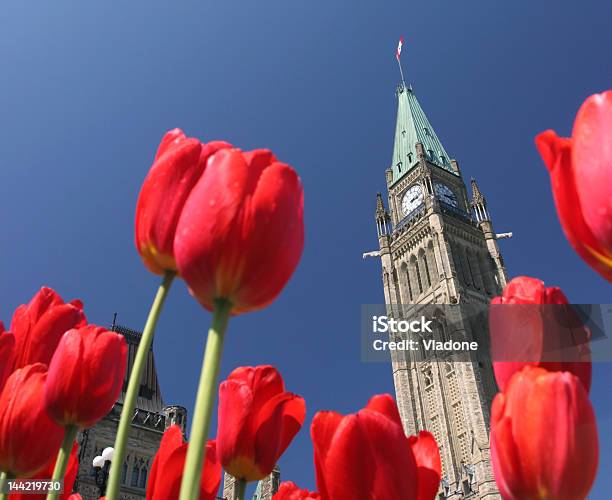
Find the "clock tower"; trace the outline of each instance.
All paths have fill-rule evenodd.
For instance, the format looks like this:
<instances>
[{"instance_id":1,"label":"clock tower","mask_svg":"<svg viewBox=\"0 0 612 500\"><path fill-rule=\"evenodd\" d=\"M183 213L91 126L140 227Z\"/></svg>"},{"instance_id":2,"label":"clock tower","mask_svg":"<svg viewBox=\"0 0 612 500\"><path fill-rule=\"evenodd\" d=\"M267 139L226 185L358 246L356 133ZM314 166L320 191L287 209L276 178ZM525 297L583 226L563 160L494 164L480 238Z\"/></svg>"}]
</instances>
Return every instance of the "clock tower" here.
<instances>
[{"instance_id":1,"label":"clock tower","mask_svg":"<svg viewBox=\"0 0 612 500\"><path fill-rule=\"evenodd\" d=\"M468 498L489 499L500 498L493 476L490 458L489 439L490 404L497 390L488 351L486 308L490 299L501 292L507 277L485 199L475 181L471 180L472 196L470 200L458 162L449 156L421 107L411 87L401 83L397 89L398 109L392 163L386 171L387 207L378 193L375 213L382 268L382 279L388 314L395 316L410 308L425 306L439 308L433 335L434 340L478 341L479 349L458 361L449 353L392 351L392 368L398 406L406 434L414 434L427 429L433 433L439 446L443 465L440 498Z\"/></svg>"}]
</instances>

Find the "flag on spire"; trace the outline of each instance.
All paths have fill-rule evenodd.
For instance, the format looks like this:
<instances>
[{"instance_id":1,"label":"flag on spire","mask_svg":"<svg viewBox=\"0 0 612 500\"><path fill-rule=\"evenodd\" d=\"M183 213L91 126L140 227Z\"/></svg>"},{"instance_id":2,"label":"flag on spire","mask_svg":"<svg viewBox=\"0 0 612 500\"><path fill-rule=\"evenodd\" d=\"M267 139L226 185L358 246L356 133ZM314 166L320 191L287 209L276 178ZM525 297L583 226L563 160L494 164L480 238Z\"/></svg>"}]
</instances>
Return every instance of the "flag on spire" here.
<instances>
[{"instance_id":1,"label":"flag on spire","mask_svg":"<svg viewBox=\"0 0 612 500\"><path fill-rule=\"evenodd\" d=\"M403 36L401 36L399 40L396 53L396 57L399 62L404 39Z\"/></svg>"}]
</instances>

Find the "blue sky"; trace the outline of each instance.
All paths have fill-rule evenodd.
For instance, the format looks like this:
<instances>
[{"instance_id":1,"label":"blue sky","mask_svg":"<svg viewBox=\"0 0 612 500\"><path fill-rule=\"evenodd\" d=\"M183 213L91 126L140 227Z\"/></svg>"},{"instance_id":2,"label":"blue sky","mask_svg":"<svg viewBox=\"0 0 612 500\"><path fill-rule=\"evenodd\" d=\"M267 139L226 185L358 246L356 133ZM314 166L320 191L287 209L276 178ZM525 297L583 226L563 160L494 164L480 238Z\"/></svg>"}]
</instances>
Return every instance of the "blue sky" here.
<instances>
[{"instance_id":1,"label":"blue sky","mask_svg":"<svg viewBox=\"0 0 612 500\"><path fill-rule=\"evenodd\" d=\"M316 409L355 412L372 394L393 391L389 365L360 362L359 323L361 304L382 302L379 262L361 260L361 253L378 247L373 216L376 192L384 190L384 172L391 160L396 108L394 90L399 78L394 55L399 34L405 35L403 61L405 74L449 154L459 160L464 177L475 176L487 198L497 232L514 231L514 238L500 242L510 275L531 275L560 286L575 303L610 303L610 286L583 263L566 243L556 217L546 171L533 145L534 134L549 127L568 135L577 108L588 95L611 87L612 5L608 1L509 2L388 1L270 2L129 2L118 7L102 2L5 3L0 9L0 162L1 176L0 317L7 323L15 306L28 300L41 285L53 286L66 298L81 297L91 321L108 325L117 310L119 323L141 329L158 280L146 271L133 247L133 213L138 192L163 132L177 126L204 140L225 139L244 148L269 147L299 171L305 187L306 245L301 264L285 291L269 309L232 320L222 367L223 377L239 365L272 363L282 371L289 389L304 396L308 405L308 422L280 462L283 478L314 487L309 422ZM183 283L176 283L163 314L154 344L164 400L191 408L209 316L189 296ZM611 470L612 408L609 398L610 364L597 364L592 395L600 425L601 466L592 498L604 498L612 485Z\"/></svg>"}]
</instances>

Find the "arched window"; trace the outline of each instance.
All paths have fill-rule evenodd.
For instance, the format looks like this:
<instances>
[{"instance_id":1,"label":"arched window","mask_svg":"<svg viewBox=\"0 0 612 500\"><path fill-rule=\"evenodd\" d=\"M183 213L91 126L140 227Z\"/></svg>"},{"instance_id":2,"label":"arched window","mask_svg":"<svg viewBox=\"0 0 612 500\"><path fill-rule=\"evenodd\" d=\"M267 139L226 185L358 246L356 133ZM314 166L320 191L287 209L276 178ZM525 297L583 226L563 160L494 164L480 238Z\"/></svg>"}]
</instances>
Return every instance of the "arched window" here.
<instances>
[{"instance_id":1,"label":"arched window","mask_svg":"<svg viewBox=\"0 0 612 500\"><path fill-rule=\"evenodd\" d=\"M415 295L413 289L413 284L411 283L409 269L408 265L404 266L405 277L407 285L409 300L411 301L414 299Z\"/></svg>"},{"instance_id":2,"label":"arched window","mask_svg":"<svg viewBox=\"0 0 612 500\"><path fill-rule=\"evenodd\" d=\"M145 490L146 486L147 474L147 469L144 465L140 470L139 487Z\"/></svg>"},{"instance_id":3,"label":"arched window","mask_svg":"<svg viewBox=\"0 0 612 500\"><path fill-rule=\"evenodd\" d=\"M419 253L419 260L421 271L423 281L424 289L428 290L431 286L431 278L427 260L426 259L425 253L422 249Z\"/></svg>"},{"instance_id":4,"label":"arched window","mask_svg":"<svg viewBox=\"0 0 612 500\"><path fill-rule=\"evenodd\" d=\"M439 282L439 277L433 247L433 243L430 241L428 244L426 251L426 256L432 284Z\"/></svg>"},{"instance_id":5,"label":"arched window","mask_svg":"<svg viewBox=\"0 0 612 500\"><path fill-rule=\"evenodd\" d=\"M121 478L120 482L125 485L127 480L128 466L128 465L127 461L125 461L122 466L121 474Z\"/></svg>"},{"instance_id":6,"label":"arched window","mask_svg":"<svg viewBox=\"0 0 612 500\"><path fill-rule=\"evenodd\" d=\"M411 260L411 264L416 278L416 288L418 292L418 296L419 295L423 293L423 283L419 268L418 262L415 256L413 256Z\"/></svg>"},{"instance_id":7,"label":"arched window","mask_svg":"<svg viewBox=\"0 0 612 500\"><path fill-rule=\"evenodd\" d=\"M132 470L130 486L134 487L138 487L139 479L139 469L137 465L138 464L134 464Z\"/></svg>"}]
</instances>

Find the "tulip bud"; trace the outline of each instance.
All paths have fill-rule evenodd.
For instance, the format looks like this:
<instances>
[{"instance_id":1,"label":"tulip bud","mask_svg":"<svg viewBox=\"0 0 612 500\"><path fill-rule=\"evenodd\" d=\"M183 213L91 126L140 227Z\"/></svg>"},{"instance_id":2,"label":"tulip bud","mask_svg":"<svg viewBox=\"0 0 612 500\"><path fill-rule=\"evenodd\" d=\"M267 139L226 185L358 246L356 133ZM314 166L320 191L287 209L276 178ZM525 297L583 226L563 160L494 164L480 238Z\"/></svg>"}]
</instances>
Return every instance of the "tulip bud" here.
<instances>
[{"instance_id":1,"label":"tulip bud","mask_svg":"<svg viewBox=\"0 0 612 500\"><path fill-rule=\"evenodd\" d=\"M577 316L562 291L556 287L546 288L543 282L537 279L528 277L516 277L505 286L502 296L493 298L489 310L489 327L494 373L499 387L503 392L513 374L526 366L540 366L550 371L570 371L580 378L587 392L590 390L592 365L589 343L590 332Z\"/></svg>"},{"instance_id":2,"label":"tulip bud","mask_svg":"<svg viewBox=\"0 0 612 500\"><path fill-rule=\"evenodd\" d=\"M232 147L227 143L219 141L205 144L194 138L187 138L180 129L173 129L165 134L161 142L153 164L143 183L136 207L135 228L135 240L136 246L147 268L155 274L161 274L165 271L176 271L177 267L174 257L173 245L177 223L187 197L204 170L209 157L220 148Z\"/></svg>"},{"instance_id":3,"label":"tulip bud","mask_svg":"<svg viewBox=\"0 0 612 500\"><path fill-rule=\"evenodd\" d=\"M595 479L598 460L598 442L595 416L582 382L569 372L550 372L542 368L526 367L512 376L504 393L500 393L494 398L491 420L491 453L496 482L504 499L514 499L535 498L543 500L572 500L585 499Z\"/></svg>"},{"instance_id":4,"label":"tulip bud","mask_svg":"<svg viewBox=\"0 0 612 500\"><path fill-rule=\"evenodd\" d=\"M155 456L147 484L146 500L159 500L178 499L188 446L183 440L181 429L174 424L164 432L159 449ZM199 500L215 500L221 480L221 464L217 461L215 440L209 440L206 446L205 459L202 471Z\"/></svg>"},{"instance_id":5,"label":"tulip bud","mask_svg":"<svg viewBox=\"0 0 612 500\"><path fill-rule=\"evenodd\" d=\"M43 363L48 365L62 335L69 329L79 327L86 324L86 318L83 312L83 304L77 300L67 303L51 288L43 287L32 299L28 304L19 306L15 311L11 323L10 330L15 336L15 358L14 369L20 368L33 363Z\"/></svg>"},{"instance_id":6,"label":"tulip bud","mask_svg":"<svg viewBox=\"0 0 612 500\"><path fill-rule=\"evenodd\" d=\"M38 363L17 370L8 378L0 395L0 470L8 473L14 477L27 478L36 474L55 458L64 436L64 429L49 418L44 408L44 386L47 376L47 370L45 365Z\"/></svg>"},{"instance_id":7,"label":"tulip bud","mask_svg":"<svg viewBox=\"0 0 612 500\"><path fill-rule=\"evenodd\" d=\"M550 173L552 188L559 218L566 236L576 251L589 265L606 279L612 282L612 150L610 146L612 135L612 90L599 94L592 95L583 103L576 117L571 139L558 137L554 131L548 130L536 136L536 145Z\"/></svg>"},{"instance_id":8,"label":"tulip bud","mask_svg":"<svg viewBox=\"0 0 612 500\"><path fill-rule=\"evenodd\" d=\"M287 283L298 263L302 252L304 236L303 217L303 192L300 179L292 168L278 161L270 151L260 150L245 153L236 149L225 149L214 155L186 201L177 228L174 249L179 270L195 298L207 309L212 310L216 299L225 299L231 302L233 315L262 308L271 303Z\"/></svg>"},{"instance_id":9,"label":"tulip bud","mask_svg":"<svg viewBox=\"0 0 612 500\"><path fill-rule=\"evenodd\" d=\"M294 483L290 481L286 481L281 483L277 493L272 498L272 500L320 500L321 496L315 492L311 492L306 489L301 489Z\"/></svg>"},{"instance_id":10,"label":"tulip bud","mask_svg":"<svg viewBox=\"0 0 612 500\"><path fill-rule=\"evenodd\" d=\"M109 413L119 396L122 388L127 362L127 345L124 336L93 325L88 325L77 329L68 330L62 338L50 363L45 392L45 403L48 414L57 422L65 426L72 425L82 428L88 428Z\"/></svg>"},{"instance_id":11,"label":"tulip bud","mask_svg":"<svg viewBox=\"0 0 612 500\"><path fill-rule=\"evenodd\" d=\"M220 461L226 471L236 478L247 481L261 480L271 473L276 463L301 427L305 418L306 408L303 398L285 391L283 379L278 371L272 366L259 366L255 367L240 367L233 371L226 380L220 384L219 393L217 451Z\"/></svg>"},{"instance_id":12,"label":"tulip bud","mask_svg":"<svg viewBox=\"0 0 612 500\"><path fill-rule=\"evenodd\" d=\"M385 394L372 397L365 408L352 415L344 416L334 412L318 412L312 421L311 434L313 440L317 487L323 499L336 499L367 500L372 499L425 500L431 492L435 493L441 477L441 464L438 449L434 439L429 433L422 433L410 440L405 436L397 407L392 397Z\"/></svg>"}]
</instances>

